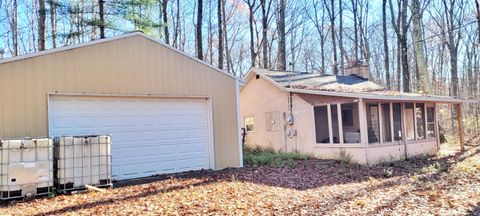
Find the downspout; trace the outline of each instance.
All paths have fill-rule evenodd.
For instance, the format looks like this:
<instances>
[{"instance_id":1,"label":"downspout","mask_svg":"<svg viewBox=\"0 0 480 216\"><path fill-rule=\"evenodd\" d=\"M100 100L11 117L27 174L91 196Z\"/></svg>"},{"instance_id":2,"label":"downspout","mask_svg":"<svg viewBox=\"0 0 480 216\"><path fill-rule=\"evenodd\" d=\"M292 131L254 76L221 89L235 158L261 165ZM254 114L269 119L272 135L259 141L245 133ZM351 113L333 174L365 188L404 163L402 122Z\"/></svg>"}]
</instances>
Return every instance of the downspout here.
<instances>
[{"instance_id":1,"label":"downspout","mask_svg":"<svg viewBox=\"0 0 480 216\"><path fill-rule=\"evenodd\" d=\"M288 150L288 144L287 137L290 138L291 138L292 134L291 135L292 131L293 119L293 107L292 94L289 90L287 98L288 104L288 112L286 116L285 117L284 136L284 144L285 152L289 151ZM288 135L287 133L288 130Z\"/></svg>"}]
</instances>

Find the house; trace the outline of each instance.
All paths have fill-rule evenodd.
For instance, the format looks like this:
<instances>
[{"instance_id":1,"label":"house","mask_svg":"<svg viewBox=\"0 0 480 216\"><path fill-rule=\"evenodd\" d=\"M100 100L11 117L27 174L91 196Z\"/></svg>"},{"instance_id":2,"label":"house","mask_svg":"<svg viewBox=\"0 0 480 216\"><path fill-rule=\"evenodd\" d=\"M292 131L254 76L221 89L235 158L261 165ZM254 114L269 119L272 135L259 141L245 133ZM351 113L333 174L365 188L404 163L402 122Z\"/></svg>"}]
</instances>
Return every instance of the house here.
<instances>
[{"instance_id":1,"label":"house","mask_svg":"<svg viewBox=\"0 0 480 216\"><path fill-rule=\"evenodd\" d=\"M454 104L459 108L462 101L454 98L388 91L382 86L369 80L369 73L368 66L361 64L353 64L346 68L344 76L322 75L316 73L270 70L252 68L245 77L245 83L240 91L241 117L245 132L245 145L268 147L283 151L298 151L326 159L337 159L344 156L360 164L374 164L380 162L426 154L434 154L439 147L439 136L437 116L438 103Z\"/></svg>"},{"instance_id":2,"label":"house","mask_svg":"<svg viewBox=\"0 0 480 216\"><path fill-rule=\"evenodd\" d=\"M13 138L75 135L108 134L112 135L112 164L113 178L118 180L162 174L205 169L217 169L242 166L242 156L239 124L238 79L210 65L191 57L144 34L137 32L76 45L0 60L0 138Z\"/></svg>"}]
</instances>

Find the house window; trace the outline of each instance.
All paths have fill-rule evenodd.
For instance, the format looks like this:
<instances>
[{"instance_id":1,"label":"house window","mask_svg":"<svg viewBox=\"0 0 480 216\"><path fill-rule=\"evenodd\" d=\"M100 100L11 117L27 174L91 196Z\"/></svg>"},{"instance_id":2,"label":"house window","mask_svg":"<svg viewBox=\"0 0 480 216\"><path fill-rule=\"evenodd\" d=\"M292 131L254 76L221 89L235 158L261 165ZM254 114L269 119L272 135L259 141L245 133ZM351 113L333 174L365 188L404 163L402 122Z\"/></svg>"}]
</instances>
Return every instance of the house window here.
<instances>
[{"instance_id":1,"label":"house window","mask_svg":"<svg viewBox=\"0 0 480 216\"><path fill-rule=\"evenodd\" d=\"M379 142L380 133L379 130L379 113L378 104L374 103L376 104L367 104L367 117L368 135L368 139L369 143L374 143Z\"/></svg>"},{"instance_id":2,"label":"house window","mask_svg":"<svg viewBox=\"0 0 480 216\"><path fill-rule=\"evenodd\" d=\"M423 103L417 103L415 109L416 125L417 135L417 139L424 139L426 138L425 127L425 104Z\"/></svg>"},{"instance_id":3,"label":"house window","mask_svg":"<svg viewBox=\"0 0 480 216\"><path fill-rule=\"evenodd\" d=\"M414 120L415 116L414 114L413 103L405 103L405 110L404 114L405 116L405 120L406 136L407 140L414 140L415 138L415 127Z\"/></svg>"},{"instance_id":4,"label":"house window","mask_svg":"<svg viewBox=\"0 0 480 216\"><path fill-rule=\"evenodd\" d=\"M245 128L246 132L254 132L254 117L252 116L248 116L250 117L245 117L244 120L245 124Z\"/></svg>"},{"instance_id":5,"label":"house window","mask_svg":"<svg viewBox=\"0 0 480 216\"><path fill-rule=\"evenodd\" d=\"M383 103L382 106L382 116L383 121L382 123L383 141L386 142L390 142L392 141L391 130L391 120L390 103Z\"/></svg>"},{"instance_id":6,"label":"house window","mask_svg":"<svg viewBox=\"0 0 480 216\"><path fill-rule=\"evenodd\" d=\"M392 104L393 116L393 129L394 127L393 133L394 131L393 138L394 136L394 141L401 141L402 139L402 119L401 104L399 103L394 103Z\"/></svg>"},{"instance_id":7,"label":"house window","mask_svg":"<svg viewBox=\"0 0 480 216\"><path fill-rule=\"evenodd\" d=\"M426 108L427 122L427 137L430 138L434 138L435 136L435 108L433 107L428 107Z\"/></svg>"}]
</instances>

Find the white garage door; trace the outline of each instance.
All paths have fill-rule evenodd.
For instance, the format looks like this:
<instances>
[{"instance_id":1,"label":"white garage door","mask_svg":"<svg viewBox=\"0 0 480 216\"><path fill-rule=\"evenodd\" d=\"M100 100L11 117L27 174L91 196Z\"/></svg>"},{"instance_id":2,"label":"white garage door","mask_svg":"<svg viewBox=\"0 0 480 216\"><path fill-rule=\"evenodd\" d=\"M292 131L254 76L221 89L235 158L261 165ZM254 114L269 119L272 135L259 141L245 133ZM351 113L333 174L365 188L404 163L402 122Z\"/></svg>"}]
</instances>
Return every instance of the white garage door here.
<instances>
[{"instance_id":1,"label":"white garage door","mask_svg":"<svg viewBox=\"0 0 480 216\"><path fill-rule=\"evenodd\" d=\"M57 96L51 96L49 102L49 136L110 134L112 138L112 172L114 179L124 179L194 170L207 169L211 167L209 154L212 150L209 134L209 123L208 119L209 113L206 99L176 98L108 97Z\"/></svg>"}]
</instances>

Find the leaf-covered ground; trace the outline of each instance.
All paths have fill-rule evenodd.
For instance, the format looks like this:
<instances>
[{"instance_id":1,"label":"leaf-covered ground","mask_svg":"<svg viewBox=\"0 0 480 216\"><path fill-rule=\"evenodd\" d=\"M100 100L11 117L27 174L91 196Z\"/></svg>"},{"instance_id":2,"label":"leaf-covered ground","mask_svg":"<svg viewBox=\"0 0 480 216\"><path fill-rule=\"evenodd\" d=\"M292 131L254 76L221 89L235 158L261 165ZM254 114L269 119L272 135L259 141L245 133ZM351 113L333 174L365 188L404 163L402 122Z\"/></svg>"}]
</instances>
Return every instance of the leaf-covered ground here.
<instances>
[{"instance_id":1,"label":"leaf-covered ground","mask_svg":"<svg viewBox=\"0 0 480 216\"><path fill-rule=\"evenodd\" d=\"M373 215L480 215L480 137L469 141L466 152L462 154L450 150L445 145L439 156L432 158L421 158L369 167L337 163L327 163L317 160L297 161L295 166L279 167L268 166L243 168L218 172L203 172L162 179L148 179L136 184L123 186L103 192L94 192L7 203L0 206L0 215L165 215L206 214L256 215L261 214L298 215Z\"/></svg>"}]
</instances>

